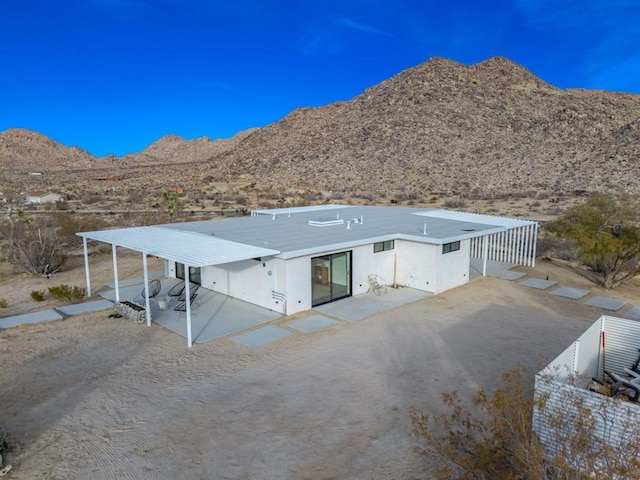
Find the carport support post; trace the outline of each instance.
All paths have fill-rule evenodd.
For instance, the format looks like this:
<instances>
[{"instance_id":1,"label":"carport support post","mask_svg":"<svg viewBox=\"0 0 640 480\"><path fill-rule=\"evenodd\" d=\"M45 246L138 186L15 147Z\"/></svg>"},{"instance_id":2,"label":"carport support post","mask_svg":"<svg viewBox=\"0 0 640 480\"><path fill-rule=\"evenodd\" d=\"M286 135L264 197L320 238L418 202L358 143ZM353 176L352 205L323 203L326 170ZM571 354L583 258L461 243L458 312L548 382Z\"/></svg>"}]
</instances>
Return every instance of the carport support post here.
<instances>
[{"instance_id":1,"label":"carport support post","mask_svg":"<svg viewBox=\"0 0 640 480\"><path fill-rule=\"evenodd\" d=\"M190 277L189 273L190 267L187 265L185 265L185 302L186 308L187 330L187 337L188 347L192 347L192 341L191 318L191 309L190 286Z\"/></svg>"},{"instance_id":2,"label":"carport support post","mask_svg":"<svg viewBox=\"0 0 640 480\"><path fill-rule=\"evenodd\" d=\"M488 246L489 237L485 235L484 234L482 238L483 242L482 249L483 247L482 256L483 260L482 275L486 277L487 268Z\"/></svg>"},{"instance_id":3,"label":"carport support post","mask_svg":"<svg viewBox=\"0 0 640 480\"><path fill-rule=\"evenodd\" d=\"M89 261L88 257L87 238L83 236L83 249L84 253L85 271L86 278L87 294L88 297L91 297L91 284L90 280Z\"/></svg>"},{"instance_id":4,"label":"carport support post","mask_svg":"<svg viewBox=\"0 0 640 480\"><path fill-rule=\"evenodd\" d=\"M117 304L120 300L119 283L118 276L117 257L116 248L117 248L115 244L112 244L113 269L114 273L114 277L115 297L116 302Z\"/></svg>"},{"instance_id":5,"label":"carport support post","mask_svg":"<svg viewBox=\"0 0 640 480\"><path fill-rule=\"evenodd\" d=\"M538 225L537 221L534 225L533 238L533 247L531 259L531 263L530 267L535 268L536 253L537 243L537 239Z\"/></svg>"},{"instance_id":6,"label":"carport support post","mask_svg":"<svg viewBox=\"0 0 640 480\"><path fill-rule=\"evenodd\" d=\"M146 252L143 252L143 270L144 280L145 302L145 308L146 314L147 326L151 326L151 317L149 295L149 290L148 271L147 256Z\"/></svg>"}]
</instances>

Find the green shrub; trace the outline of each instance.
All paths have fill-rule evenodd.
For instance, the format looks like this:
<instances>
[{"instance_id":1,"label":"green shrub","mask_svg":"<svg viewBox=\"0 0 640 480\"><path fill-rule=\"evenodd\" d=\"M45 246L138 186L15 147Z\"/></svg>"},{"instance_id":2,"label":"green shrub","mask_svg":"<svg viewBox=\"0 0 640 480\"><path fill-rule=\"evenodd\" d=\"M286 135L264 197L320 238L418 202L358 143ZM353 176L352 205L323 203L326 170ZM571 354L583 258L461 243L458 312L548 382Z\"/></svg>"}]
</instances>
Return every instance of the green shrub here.
<instances>
[{"instance_id":1,"label":"green shrub","mask_svg":"<svg viewBox=\"0 0 640 480\"><path fill-rule=\"evenodd\" d=\"M85 297L86 293L86 289L75 286L70 286L66 284L61 284L61 285L53 287L48 288L49 293L55 298L59 300L66 301L73 303L78 303Z\"/></svg>"},{"instance_id":2,"label":"green shrub","mask_svg":"<svg viewBox=\"0 0 640 480\"><path fill-rule=\"evenodd\" d=\"M8 303L6 299L0 299L0 308L4 309L7 308L8 308Z\"/></svg>"},{"instance_id":3,"label":"green shrub","mask_svg":"<svg viewBox=\"0 0 640 480\"><path fill-rule=\"evenodd\" d=\"M39 302L45 301L44 300L45 291L43 290L34 290L32 291L31 292L31 297L34 301Z\"/></svg>"}]
</instances>

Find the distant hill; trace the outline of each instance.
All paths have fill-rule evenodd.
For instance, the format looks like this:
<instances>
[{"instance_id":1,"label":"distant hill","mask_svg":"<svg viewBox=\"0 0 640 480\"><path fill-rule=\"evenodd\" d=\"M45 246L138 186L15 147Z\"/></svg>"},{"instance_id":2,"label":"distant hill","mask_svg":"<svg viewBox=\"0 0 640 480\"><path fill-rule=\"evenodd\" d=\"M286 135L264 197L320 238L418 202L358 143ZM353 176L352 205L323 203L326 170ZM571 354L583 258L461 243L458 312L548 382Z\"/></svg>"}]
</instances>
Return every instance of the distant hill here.
<instances>
[{"instance_id":1,"label":"distant hill","mask_svg":"<svg viewBox=\"0 0 640 480\"><path fill-rule=\"evenodd\" d=\"M0 132L0 165L3 170L44 171L59 170L71 168L90 168L95 165L96 158L89 153L77 147L67 147L39 133L24 129L15 128Z\"/></svg>"},{"instance_id":2,"label":"distant hill","mask_svg":"<svg viewBox=\"0 0 640 480\"><path fill-rule=\"evenodd\" d=\"M139 153L98 159L75 147L67 148L37 133L16 129L0 132L0 165L6 170L106 169L124 172L138 166L159 166L146 174L170 175L174 181L204 186L213 179L226 182L241 179L263 185L321 190L382 198L389 195L448 195L487 196L514 193L579 193L595 191L622 191L640 194L640 95L575 89L560 90L510 60L498 57L470 66L436 58L402 72L349 100L315 108L301 108L265 128L242 132L232 139L216 140L205 138L189 140L173 135L163 137ZM171 168L177 163L192 163L194 168Z\"/></svg>"}]
</instances>

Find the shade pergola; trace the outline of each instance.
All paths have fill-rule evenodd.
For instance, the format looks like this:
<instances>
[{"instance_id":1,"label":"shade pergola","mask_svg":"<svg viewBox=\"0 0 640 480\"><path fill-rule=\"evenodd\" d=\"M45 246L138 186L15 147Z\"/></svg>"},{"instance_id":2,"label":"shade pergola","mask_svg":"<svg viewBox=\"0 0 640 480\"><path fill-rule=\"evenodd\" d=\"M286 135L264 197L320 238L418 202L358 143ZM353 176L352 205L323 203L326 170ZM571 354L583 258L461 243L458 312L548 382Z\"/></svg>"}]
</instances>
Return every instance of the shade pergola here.
<instances>
[{"instance_id":1,"label":"shade pergola","mask_svg":"<svg viewBox=\"0 0 640 480\"><path fill-rule=\"evenodd\" d=\"M119 301L119 288L117 266L117 246L143 253L143 264L147 325L151 326L151 319L148 289L149 278L147 260L148 255L154 256L185 265L185 295L188 300L190 295L189 267L201 267L228 263L255 258L277 255L280 251L230 241L204 234L154 226L128 228L78 233L77 235L83 238L87 294L91 296L91 286L87 244L88 239L111 244L112 248L116 301ZM192 347L191 326L191 304L187 300L186 305L187 335L188 346Z\"/></svg>"}]
</instances>

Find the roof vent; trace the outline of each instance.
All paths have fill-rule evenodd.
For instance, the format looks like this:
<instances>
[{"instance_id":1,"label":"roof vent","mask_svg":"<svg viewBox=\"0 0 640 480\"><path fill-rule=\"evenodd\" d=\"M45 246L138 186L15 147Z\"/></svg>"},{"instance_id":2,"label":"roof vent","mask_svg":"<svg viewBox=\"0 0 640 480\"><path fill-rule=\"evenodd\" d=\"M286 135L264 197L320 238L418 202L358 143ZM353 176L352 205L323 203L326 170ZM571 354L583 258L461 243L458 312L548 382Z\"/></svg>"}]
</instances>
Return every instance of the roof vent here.
<instances>
[{"instance_id":1,"label":"roof vent","mask_svg":"<svg viewBox=\"0 0 640 480\"><path fill-rule=\"evenodd\" d=\"M326 226L339 225L344 224L344 219L339 219L332 217L322 217L307 221L309 226Z\"/></svg>"}]
</instances>

